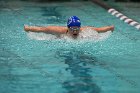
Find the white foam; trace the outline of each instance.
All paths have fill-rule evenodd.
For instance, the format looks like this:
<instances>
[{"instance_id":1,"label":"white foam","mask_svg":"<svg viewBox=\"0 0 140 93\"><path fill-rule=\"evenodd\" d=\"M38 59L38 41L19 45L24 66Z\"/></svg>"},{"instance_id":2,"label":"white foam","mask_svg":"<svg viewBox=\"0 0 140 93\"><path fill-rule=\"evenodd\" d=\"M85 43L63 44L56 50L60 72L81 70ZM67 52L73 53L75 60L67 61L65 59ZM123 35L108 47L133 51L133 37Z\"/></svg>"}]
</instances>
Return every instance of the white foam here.
<instances>
[{"instance_id":1,"label":"white foam","mask_svg":"<svg viewBox=\"0 0 140 93\"><path fill-rule=\"evenodd\" d=\"M41 40L51 40L58 39L70 41L72 40L79 40L77 41L82 40L86 40L99 41L107 39L111 34L113 32L109 31L101 33L97 33L99 32L93 30L89 28L85 29L83 32L82 30L80 34L79 32L79 36L75 39L74 39L70 36L65 34L63 34L59 37L58 37L55 35L44 33L43 32L39 33L34 32L30 32L27 34L30 39Z\"/></svg>"},{"instance_id":2,"label":"white foam","mask_svg":"<svg viewBox=\"0 0 140 93\"><path fill-rule=\"evenodd\" d=\"M82 32L81 34L80 32L80 39L86 39L96 41L104 40L109 37L112 32L110 31L105 32L103 33L99 33L96 31L89 28L88 28L83 31Z\"/></svg>"}]
</instances>

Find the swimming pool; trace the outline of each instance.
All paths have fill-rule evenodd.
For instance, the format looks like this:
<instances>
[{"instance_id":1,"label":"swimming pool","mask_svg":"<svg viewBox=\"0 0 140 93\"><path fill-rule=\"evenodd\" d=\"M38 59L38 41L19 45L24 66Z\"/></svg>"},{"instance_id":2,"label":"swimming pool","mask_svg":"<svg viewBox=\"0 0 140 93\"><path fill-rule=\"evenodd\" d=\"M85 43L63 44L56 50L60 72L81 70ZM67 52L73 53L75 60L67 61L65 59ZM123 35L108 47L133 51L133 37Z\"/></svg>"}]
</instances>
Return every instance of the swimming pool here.
<instances>
[{"instance_id":1,"label":"swimming pool","mask_svg":"<svg viewBox=\"0 0 140 93\"><path fill-rule=\"evenodd\" d=\"M76 2L72 3L68 2L64 3L38 3L15 1L7 1L9 2L0 1L1 6L0 11L0 37L1 35L0 44L0 89L1 93L40 93L104 93L139 93L140 81L139 67L140 57L139 58L140 52L140 36L139 31L114 17L109 14L103 9L96 5L90 2ZM68 39L67 37L64 39L60 39L52 35L48 35L44 33L34 33L30 32L28 33L23 30L24 24L31 25L38 25L42 26L53 25L66 25L67 18L72 15L77 15L81 20L83 26L89 25L90 26L95 26L99 27L114 24L116 28L113 33L109 32L110 33L99 34L94 31L93 34L95 34L95 38L90 38L75 40ZM89 31L86 35L92 32Z\"/></svg>"}]
</instances>

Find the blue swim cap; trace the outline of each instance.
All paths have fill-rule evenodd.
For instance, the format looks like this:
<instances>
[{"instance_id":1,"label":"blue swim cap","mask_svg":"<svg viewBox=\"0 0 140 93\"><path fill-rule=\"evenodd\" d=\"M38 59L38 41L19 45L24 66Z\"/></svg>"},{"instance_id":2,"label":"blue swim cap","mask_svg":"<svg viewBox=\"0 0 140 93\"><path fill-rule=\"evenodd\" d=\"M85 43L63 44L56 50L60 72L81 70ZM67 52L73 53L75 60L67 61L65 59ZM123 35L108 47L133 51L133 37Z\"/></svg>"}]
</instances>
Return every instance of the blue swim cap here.
<instances>
[{"instance_id":1,"label":"blue swim cap","mask_svg":"<svg viewBox=\"0 0 140 93\"><path fill-rule=\"evenodd\" d=\"M77 16L73 16L69 18L67 23L67 27L70 28L72 26L76 26L81 27L81 23L79 18Z\"/></svg>"}]
</instances>

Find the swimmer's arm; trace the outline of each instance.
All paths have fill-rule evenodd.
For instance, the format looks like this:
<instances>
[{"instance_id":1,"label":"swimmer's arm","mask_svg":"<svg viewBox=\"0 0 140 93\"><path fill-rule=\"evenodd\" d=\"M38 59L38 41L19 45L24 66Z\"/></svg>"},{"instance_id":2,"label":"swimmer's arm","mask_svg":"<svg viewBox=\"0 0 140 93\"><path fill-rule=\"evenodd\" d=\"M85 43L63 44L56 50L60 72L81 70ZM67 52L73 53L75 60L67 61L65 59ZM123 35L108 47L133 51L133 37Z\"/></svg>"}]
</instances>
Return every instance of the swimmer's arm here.
<instances>
[{"instance_id":1,"label":"swimmer's arm","mask_svg":"<svg viewBox=\"0 0 140 93\"><path fill-rule=\"evenodd\" d=\"M94 27L89 26L85 27L82 27L81 31L82 30L86 28L89 28L98 32L102 32L113 31L114 30L114 26L110 26L100 27Z\"/></svg>"},{"instance_id":2,"label":"swimmer's arm","mask_svg":"<svg viewBox=\"0 0 140 93\"><path fill-rule=\"evenodd\" d=\"M26 31L39 32L47 32L60 33L66 33L67 29L66 27L58 26L48 26L44 27L36 26L24 26L24 30Z\"/></svg>"},{"instance_id":3,"label":"swimmer's arm","mask_svg":"<svg viewBox=\"0 0 140 93\"><path fill-rule=\"evenodd\" d=\"M97 31L98 32L102 32L113 31L114 30L114 26L104 26L106 27L102 27L96 28L97 27L92 27L92 29Z\"/></svg>"}]
</instances>

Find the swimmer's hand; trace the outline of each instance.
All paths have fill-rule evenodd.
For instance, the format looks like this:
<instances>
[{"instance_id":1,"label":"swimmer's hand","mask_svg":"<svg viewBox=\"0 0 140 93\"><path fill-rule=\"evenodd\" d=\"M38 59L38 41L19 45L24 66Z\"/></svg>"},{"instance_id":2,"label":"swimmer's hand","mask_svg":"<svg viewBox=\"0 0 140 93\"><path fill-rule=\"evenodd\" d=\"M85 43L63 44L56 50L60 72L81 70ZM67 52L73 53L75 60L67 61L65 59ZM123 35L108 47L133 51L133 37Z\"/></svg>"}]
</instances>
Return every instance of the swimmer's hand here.
<instances>
[{"instance_id":1,"label":"swimmer's hand","mask_svg":"<svg viewBox=\"0 0 140 93\"><path fill-rule=\"evenodd\" d=\"M28 32L28 31L37 32L47 32L48 30L48 28L46 27L36 26L32 26L24 25L24 30Z\"/></svg>"},{"instance_id":2,"label":"swimmer's hand","mask_svg":"<svg viewBox=\"0 0 140 93\"><path fill-rule=\"evenodd\" d=\"M30 27L26 25L24 25L24 31L28 31L26 32L30 31Z\"/></svg>"},{"instance_id":3,"label":"swimmer's hand","mask_svg":"<svg viewBox=\"0 0 140 93\"><path fill-rule=\"evenodd\" d=\"M113 24L111 27L110 25L110 29L113 33L115 27L114 26Z\"/></svg>"}]
</instances>

